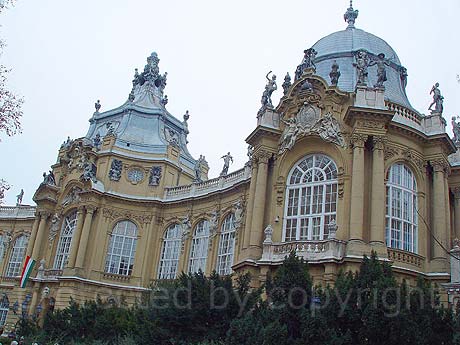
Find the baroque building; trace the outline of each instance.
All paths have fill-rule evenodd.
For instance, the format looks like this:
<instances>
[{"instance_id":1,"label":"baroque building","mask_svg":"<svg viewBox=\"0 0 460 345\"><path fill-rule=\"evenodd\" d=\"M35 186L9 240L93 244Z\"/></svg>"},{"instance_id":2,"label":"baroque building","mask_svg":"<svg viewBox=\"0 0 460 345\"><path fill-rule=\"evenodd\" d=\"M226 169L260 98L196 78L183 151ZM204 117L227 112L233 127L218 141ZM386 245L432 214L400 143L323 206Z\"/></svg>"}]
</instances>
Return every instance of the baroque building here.
<instances>
[{"instance_id":1,"label":"baroque building","mask_svg":"<svg viewBox=\"0 0 460 345\"><path fill-rule=\"evenodd\" d=\"M292 250L308 261L315 284L333 283L339 269L356 270L363 256L376 251L380 259L390 261L398 278L413 284L418 274L441 285L451 281L450 251L460 229L460 154L457 150L460 138L460 126L454 121L454 141L446 133L446 121L443 115L443 99L438 85L432 86L433 103L429 114L423 114L412 107L406 95L407 73L394 50L382 39L354 26L358 13L350 5L345 14L346 28L322 38L307 50L292 77L288 73L281 84L283 95L278 105L272 103L271 95L277 88L277 78L269 73L255 127L248 135L248 161L243 168L229 173L230 153L224 157L225 165L219 178L208 179L208 166L204 157L194 158L187 149L188 112L181 121L167 112L166 73L160 74L158 54L150 54L143 72L136 71L127 101L118 108L103 112L98 101L86 136L63 142L57 160L34 194L35 206L0 207L0 293L0 325L15 318L22 311L32 314L50 308L66 308L71 297L77 301L98 298L119 304L133 304L158 280L175 278L181 272L216 271L220 274L251 272L253 286L259 286ZM38 262L26 287L19 288L19 276L27 254ZM453 282L445 285L453 296L460 287Z\"/></svg>"}]
</instances>

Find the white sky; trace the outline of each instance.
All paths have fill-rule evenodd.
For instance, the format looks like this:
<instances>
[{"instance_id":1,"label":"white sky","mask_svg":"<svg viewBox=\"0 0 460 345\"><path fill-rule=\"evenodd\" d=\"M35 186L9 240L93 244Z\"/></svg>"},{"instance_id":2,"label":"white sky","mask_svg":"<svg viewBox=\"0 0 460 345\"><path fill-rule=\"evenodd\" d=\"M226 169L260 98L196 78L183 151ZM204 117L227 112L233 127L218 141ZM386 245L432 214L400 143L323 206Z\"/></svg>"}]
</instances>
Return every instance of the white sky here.
<instances>
[{"instance_id":1,"label":"white sky","mask_svg":"<svg viewBox=\"0 0 460 345\"><path fill-rule=\"evenodd\" d=\"M179 0L158 1L94 0L19 0L15 6L1 14L0 34L8 43L0 62L14 69L9 76L9 86L25 98L23 125L23 133L11 138L0 135L0 178L6 179L12 186L6 197L6 204L13 205L21 188L25 190L24 204L33 203L32 196L42 179L42 175L56 160L59 147L69 134L73 139L86 134L96 99L100 99L105 112L124 103L130 91L134 68L143 69L146 57L154 50L159 53L161 72L168 71L168 84L165 91L169 99L168 110L180 120L186 109L190 111L189 130L189 150L195 158L204 153L210 165L210 177L217 177L222 167L221 156L230 150L236 161L230 170L241 168L246 160L246 138L254 128L267 72L272 69L278 76L278 90L273 98L277 101L282 93L281 83L287 70L292 76L303 55L303 51L325 35L346 28L343 15L349 4L347 0L314 1L310 0L235 0L231 1ZM459 85L455 79L460 70L459 24L460 0L403 0L371 1L355 0L354 7L360 11L356 26L385 39L395 50L409 74L407 91L412 105L424 114L431 101L429 92L436 80L445 98L444 113L450 127L451 116L460 113Z\"/></svg>"}]
</instances>

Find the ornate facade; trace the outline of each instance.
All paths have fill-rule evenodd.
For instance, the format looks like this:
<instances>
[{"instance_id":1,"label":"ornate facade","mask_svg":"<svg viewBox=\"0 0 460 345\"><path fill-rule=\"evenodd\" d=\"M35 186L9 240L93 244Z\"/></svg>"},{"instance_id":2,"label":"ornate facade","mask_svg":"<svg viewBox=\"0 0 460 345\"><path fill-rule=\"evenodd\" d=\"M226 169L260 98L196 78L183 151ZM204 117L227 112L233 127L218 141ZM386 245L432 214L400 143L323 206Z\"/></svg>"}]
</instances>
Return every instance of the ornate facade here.
<instances>
[{"instance_id":1,"label":"ornate facade","mask_svg":"<svg viewBox=\"0 0 460 345\"><path fill-rule=\"evenodd\" d=\"M173 279L181 272L203 271L208 274L215 270L219 273L251 272L254 286L259 286L291 250L308 260L316 284L333 283L339 269L356 270L363 255L375 250L381 259L391 261L398 277L413 283L419 274L432 281L447 284L451 279L449 250L460 231L460 156L455 143L446 133L441 94L437 84L432 89L434 110L425 115L413 109L406 95L407 73L392 48L383 40L354 26L357 12L351 6L344 15L349 27L322 38L306 51L292 78L287 74L282 85L283 97L275 107L270 97L277 91L277 77L268 75L255 128L247 138L249 160L243 168L229 173L230 154L224 156L225 166L219 178L207 179L208 166L203 155L196 160L187 150L188 112L180 121L166 110L167 97L164 93L168 74L160 74L158 54L151 54L142 73L136 69L132 89L126 102L118 108L103 112L98 101L85 137L64 141L56 161L33 196L37 206L0 207L1 294L0 323L15 319L14 306L17 301L25 312L32 313L51 307L64 308L71 297L78 301L99 297L117 304L133 304L157 279ZM18 278L26 254L38 261L26 289L19 288Z\"/></svg>"}]
</instances>

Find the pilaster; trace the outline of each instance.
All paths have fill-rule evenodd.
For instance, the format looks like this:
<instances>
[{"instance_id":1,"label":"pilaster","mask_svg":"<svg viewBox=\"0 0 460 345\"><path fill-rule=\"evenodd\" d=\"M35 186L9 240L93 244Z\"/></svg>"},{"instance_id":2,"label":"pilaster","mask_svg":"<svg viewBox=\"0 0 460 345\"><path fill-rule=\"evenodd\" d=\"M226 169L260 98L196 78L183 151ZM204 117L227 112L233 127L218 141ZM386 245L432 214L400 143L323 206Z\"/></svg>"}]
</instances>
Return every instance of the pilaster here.
<instances>
[{"instance_id":1,"label":"pilaster","mask_svg":"<svg viewBox=\"0 0 460 345\"><path fill-rule=\"evenodd\" d=\"M76 260L75 267L82 268L84 267L84 259L85 259L88 242L92 221L93 215L96 210L96 208L89 206L85 206L86 213L83 226L81 235L79 243L77 250L77 255ZM77 242L74 243L77 245Z\"/></svg>"}]
</instances>

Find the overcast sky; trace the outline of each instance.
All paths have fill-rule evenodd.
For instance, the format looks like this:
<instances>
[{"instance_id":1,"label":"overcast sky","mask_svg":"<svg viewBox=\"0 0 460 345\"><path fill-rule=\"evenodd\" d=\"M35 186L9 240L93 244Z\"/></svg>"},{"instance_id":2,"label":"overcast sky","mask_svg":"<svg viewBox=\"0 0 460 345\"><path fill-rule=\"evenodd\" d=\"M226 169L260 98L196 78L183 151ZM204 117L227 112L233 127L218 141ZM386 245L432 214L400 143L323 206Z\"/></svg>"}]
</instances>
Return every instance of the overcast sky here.
<instances>
[{"instance_id":1,"label":"overcast sky","mask_svg":"<svg viewBox=\"0 0 460 345\"><path fill-rule=\"evenodd\" d=\"M329 33L345 29L343 15L349 4L347 0L285 0L181 1L69 0L18 0L17 4L1 15L1 36L8 43L0 62L13 69L9 77L10 87L25 98L23 125L23 133L11 138L2 135L0 146L0 178L6 179L12 186L6 197L6 204L14 204L21 187L26 191L23 203L33 204L32 196L42 179L42 173L55 163L59 147L68 135L75 139L86 134L96 99L101 99L103 112L124 103L130 91L134 68L143 69L146 57L153 51L159 52L161 72L168 71L168 84L165 91L169 99L168 110L180 120L186 109L190 111L189 130L189 150L195 158L204 153L210 165L210 177L217 177L222 167L221 156L229 150L236 159L230 170L235 170L243 166L246 159L246 138L254 128L267 72L272 69L281 82L287 70L292 75L302 58L304 50ZM455 78L460 71L459 23L460 0L405 0L369 1L355 0L354 7L360 11L356 26L385 39L395 50L409 74L407 91L412 105L424 114L432 99L428 93L437 80L445 98L444 113L450 127L450 116L460 114L460 87ZM279 85L273 101L280 99L283 88Z\"/></svg>"}]
</instances>

